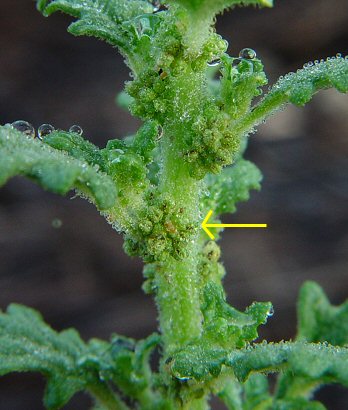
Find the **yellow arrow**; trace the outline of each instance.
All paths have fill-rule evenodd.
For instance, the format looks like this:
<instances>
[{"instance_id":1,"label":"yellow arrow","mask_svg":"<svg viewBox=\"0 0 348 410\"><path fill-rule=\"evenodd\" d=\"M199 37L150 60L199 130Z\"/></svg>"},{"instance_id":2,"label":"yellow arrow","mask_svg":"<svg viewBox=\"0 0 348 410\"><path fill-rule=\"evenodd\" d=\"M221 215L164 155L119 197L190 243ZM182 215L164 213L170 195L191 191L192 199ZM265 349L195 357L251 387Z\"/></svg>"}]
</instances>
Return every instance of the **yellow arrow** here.
<instances>
[{"instance_id":1,"label":"yellow arrow","mask_svg":"<svg viewBox=\"0 0 348 410\"><path fill-rule=\"evenodd\" d=\"M233 228L267 228L267 224L209 224L207 223L211 216L213 212L211 209L206 216L204 220L201 225L203 229L212 240L216 239L215 238L208 228L226 228L224 227Z\"/></svg>"}]
</instances>

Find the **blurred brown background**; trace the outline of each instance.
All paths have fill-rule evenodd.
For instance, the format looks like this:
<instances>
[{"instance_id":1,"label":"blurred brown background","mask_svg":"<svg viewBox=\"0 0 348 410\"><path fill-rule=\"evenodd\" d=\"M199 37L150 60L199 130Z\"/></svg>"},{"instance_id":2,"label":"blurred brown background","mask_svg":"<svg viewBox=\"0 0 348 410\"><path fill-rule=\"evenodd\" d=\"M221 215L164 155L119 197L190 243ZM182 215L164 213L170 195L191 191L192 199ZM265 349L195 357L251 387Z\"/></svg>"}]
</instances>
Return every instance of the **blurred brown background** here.
<instances>
[{"instance_id":1,"label":"blurred brown background","mask_svg":"<svg viewBox=\"0 0 348 410\"><path fill-rule=\"evenodd\" d=\"M242 222L269 223L269 230L226 230L223 235L224 262L228 272L225 282L230 300L236 307L243 309L254 300L274 302L275 313L260 335L270 340L288 339L294 336L296 327L295 304L299 288L305 279L314 279L322 285L333 303L342 303L348 295L348 210L348 97L333 91L326 91L317 95L305 109L291 107L260 128L258 135L252 137L247 155L265 172L262 193L253 193L250 201L239 206L239 214L225 220ZM75 326L86 339L94 336L104 338L115 332L139 338L157 329L155 306L151 299L140 291L142 263L136 259L131 260L122 252L122 241L88 203L79 199L63 198L47 193L24 179L16 178L0 190L0 306L3 310L11 301L38 308L55 329ZM45 20L35 9L34 1L28 0L0 0L0 124L24 118L37 126L47 122L64 129L75 123L82 125L86 137L102 147L109 138L121 137L134 131L139 123L114 105L114 97L128 78L128 71L118 53L110 47L92 38L74 38L65 32L70 18L59 14ZM229 53L235 56L242 47L253 47L264 61L271 83L280 75L301 67L305 62L341 53L348 54L348 0L278 0L273 10L237 9L218 18L218 30L230 43ZM44 381L39 375L10 375L0 379L0 410L40 410ZM327 387L316 395L332 410L348 409L348 392L338 387ZM65 409L87 409L90 401L80 394ZM61 229L55 229L51 223L57 219L62 221ZM213 409L221 409L217 402Z\"/></svg>"}]
</instances>

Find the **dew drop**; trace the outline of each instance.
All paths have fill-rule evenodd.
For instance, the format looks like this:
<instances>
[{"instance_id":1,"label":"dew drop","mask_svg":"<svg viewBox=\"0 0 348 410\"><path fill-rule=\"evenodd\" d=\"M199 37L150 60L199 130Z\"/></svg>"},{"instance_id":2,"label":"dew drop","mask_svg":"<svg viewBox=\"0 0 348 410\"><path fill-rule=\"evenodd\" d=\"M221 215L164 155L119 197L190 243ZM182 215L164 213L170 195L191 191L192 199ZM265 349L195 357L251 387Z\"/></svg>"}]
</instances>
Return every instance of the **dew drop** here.
<instances>
[{"instance_id":1,"label":"dew drop","mask_svg":"<svg viewBox=\"0 0 348 410\"><path fill-rule=\"evenodd\" d=\"M274 310L273 306L271 306L267 314L268 318L269 317L273 316L274 312Z\"/></svg>"},{"instance_id":2,"label":"dew drop","mask_svg":"<svg viewBox=\"0 0 348 410\"><path fill-rule=\"evenodd\" d=\"M341 53L337 53L336 56L337 58L341 58L342 56L342 54Z\"/></svg>"},{"instance_id":3,"label":"dew drop","mask_svg":"<svg viewBox=\"0 0 348 410\"><path fill-rule=\"evenodd\" d=\"M234 58L236 59L233 59L232 63L232 67L237 67L242 61L242 59L238 58Z\"/></svg>"},{"instance_id":4,"label":"dew drop","mask_svg":"<svg viewBox=\"0 0 348 410\"><path fill-rule=\"evenodd\" d=\"M50 124L42 124L38 129L38 138L41 140L43 140L43 138L53 132L56 129Z\"/></svg>"},{"instance_id":5,"label":"dew drop","mask_svg":"<svg viewBox=\"0 0 348 410\"><path fill-rule=\"evenodd\" d=\"M151 2L153 6L153 12L155 12L159 11L161 5L159 0L154 0Z\"/></svg>"},{"instance_id":6,"label":"dew drop","mask_svg":"<svg viewBox=\"0 0 348 410\"><path fill-rule=\"evenodd\" d=\"M153 13L158 13L156 12L162 11L168 9L163 5L161 4L160 0L154 0L150 3L152 3L153 9Z\"/></svg>"},{"instance_id":7,"label":"dew drop","mask_svg":"<svg viewBox=\"0 0 348 410\"><path fill-rule=\"evenodd\" d=\"M239 56L240 58L249 59L255 59L257 56L256 52L253 49L249 48L244 48L239 52Z\"/></svg>"},{"instance_id":8,"label":"dew drop","mask_svg":"<svg viewBox=\"0 0 348 410\"><path fill-rule=\"evenodd\" d=\"M217 65L221 64L221 60L217 58L218 59L214 59L207 63L208 65L208 66L212 67L219 66Z\"/></svg>"},{"instance_id":9,"label":"dew drop","mask_svg":"<svg viewBox=\"0 0 348 410\"><path fill-rule=\"evenodd\" d=\"M58 229L62 227L63 224L61 219L56 218L52 220L51 224L54 229Z\"/></svg>"},{"instance_id":10,"label":"dew drop","mask_svg":"<svg viewBox=\"0 0 348 410\"><path fill-rule=\"evenodd\" d=\"M83 133L83 129L78 125L73 125L69 128L69 132L79 134L77 135L82 135Z\"/></svg>"},{"instance_id":11,"label":"dew drop","mask_svg":"<svg viewBox=\"0 0 348 410\"><path fill-rule=\"evenodd\" d=\"M30 137L35 138L35 130L32 124L31 124L26 121L22 120L18 120L14 122L11 125L13 128Z\"/></svg>"}]
</instances>

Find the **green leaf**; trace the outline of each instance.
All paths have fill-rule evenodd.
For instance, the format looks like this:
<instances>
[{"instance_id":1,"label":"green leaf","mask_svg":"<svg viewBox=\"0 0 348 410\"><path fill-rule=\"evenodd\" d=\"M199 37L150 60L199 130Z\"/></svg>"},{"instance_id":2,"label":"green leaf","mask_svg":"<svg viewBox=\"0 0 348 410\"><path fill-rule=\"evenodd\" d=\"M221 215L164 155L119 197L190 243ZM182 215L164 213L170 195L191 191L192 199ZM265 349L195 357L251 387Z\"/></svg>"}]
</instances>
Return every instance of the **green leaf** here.
<instances>
[{"instance_id":1,"label":"green leaf","mask_svg":"<svg viewBox=\"0 0 348 410\"><path fill-rule=\"evenodd\" d=\"M343 346L348 344L348 300L340 306L332 306L320 286L313 282L306 282L301 289L298 304L298 334L297 339L301 341L316 342L327 342L332 345Z\"/></svg>"},{"instance_id":2,"label":"green leaf","mask_svg":"<svg viewBox=\"0 0 348 410\"><path fill-rule=\"evenodd\" d=\"M320 344L297 342L276 343L278 344L268 343L256 344L245 349L233 351L225 362L225 365L232 367L237 378L241 381L245 381L251 372L263 372L267 373L277 371L289 369L295 375L307 378L324 383L330 383L335 382L343 385L348 386L348 369L347 365L348 355L348 349L345 347L336 347L326 344Z\"/></svg>"},{"instance_id":3,"label":"green leaf","mask_svg":"<svg viewBox=\"0 0 348 410\"><path fill-rule=\"evenodd\" d=\"M273 0L168 0L168 3L174 3L179 4L187 9L193 13L198 13L202 15L212 15L217 14L223 11L224 9L236 6L244 6L253 5L263 7L273 7Z\"/></svg>"},{"instance_id":4,"label":"green leaf","mask_svg":"<svg viewBox=\"0 0 348 410\"><path fill-rule=\"evenodd\" d=\"M288 103L292 103L299 106L302 106L311 100L312 96L321 89L336 88L339 92L346 93L348 90L348 58L338 57L329 58L325 61L306 64L303 69L299 69L296 73L290 73L285 76L280 78L261 101L243 118L236 122L235 128L237 133L247 133L252 131L255 126L259 124L272 114Z\"/></svg>"},{"instance_id":5,"label":"green leaf","mask_svg":"<svg viewBox=\"0 0 348 410\"><path fill-rule=\"evenodd\" d=\"M76 361L86 348L76 331L72 330L57 333L44 323L41 316L35 310L22 306L13 304L8 307L7 313L0 313L0 374L2 375L13 372L37 371L47 376L48 380L44 400L47 409L58 409L68 402L73 395L86 387L86 381L77 369Z\"/></svg>"},{"instance_id":6,"label":"green leaf","mask_svg":"<svg viewBox=\"0 0 348 410\"><path fill-rule=\"evenodd\" d=\"M92 339L88 345L88 351L86 355L80 358L79 363L81 370L88 372L94 372L100 375L103 380L114 383L124 394L135 399L141 399L144 391L151 387L153 382L149 359L153 349L160 343L160 336L157 334L153 334L145 339L137 342L133 339L117 335L112 336L111 344L97 339Z\"/></svg>"},{"instance_id":7,"label":"green leaf","mask_svg":"<svg viewBox=\"0 0 348 410\"><path fill-rule=\"evenodd\" d=\"M225 297L222 286L213 282L206 284L204 291L202 309L204 320L204 329L202 337L219 344L225 348L242 347L248 342L255 340L258 336L257 329L261 324L265 324L273 309L271 303L267 302L255 302L246 309L244 313L239 311L228 304Z\"/></svg>"},{"instance_id":8,"label":"green leaf","mask_svg":"<svg viewBox=\"0 0 348 410\"><path fill-rule=\"evenodd\" d=\"M27 176L42 186L43 188L56 193L65 194L70 190L75 188L81 191L97 205L99 209L107 209L113 206L116 200L117 192L114 184L111 178L102 172L98 171L98 167L92 166L85 161L76 159L66 153L59 151L36 139L32 139L17 131L8 126L0 127L0 185L2 185L11 178L17 175ZM57 133L56 137L59 140L61 133ZM54 140L54 135L50 139Z\"/></svg>"},{"instance_id":9,"label":"green leaf","mask_svg":"<svg viewBox=\"0 0 348 410\"><path fill-rule=\"evenodd\" d=\"M61 11L79 19L68 27L69 32L75 35L81 35L94 36L107 42L124 50L129 50L130 46L129 42L136 33L134 28L130 30L123 23L133 19L140 15L153 12L153 7L149 2L138 0L73 0L38 0L37 7L46 17L55 12Z\"/></svg>"},{"instance_id":10,"label":"green leaf","mask_svg":"<svg viewBox=\"0 0 348 410\"><path fill-rule=\"evenodd\" d=\"M249 191L253 189L260 190L261 186L262 175L259 169L252 162L242 159L240 159L232 166L224 168L220 175L213 175L209 174L206 178L207 189L207 193L202 200L202 206L205 209L213 209L216 216L227 213L232 213L236 212L236 205L238 202L247 201L250 196Z\"/></svg>"},{"instance_id":11,"label":"green leaf","mask_svg":"<svg viewBox=\"0 0 348 410\"><path fill-rule=\"evenodd\" d=\"M226 301L221 285L211 282L205 287L203 298L202 312L204 317L203 328L203 332L199 340L195 340L179 351L174 354L172 360L170 367L174 376L180 380L193 378L197 380L208 380L212 377L217 377L221 371L221 367L225 362L227 358L227 354L231 349L240 348L258 337L257 328L262 324L266 323L268 317L272 309L272 305L268 302L264 303L255 302L247 308L244 313L237 310L230 306Z\"/></svg>"},{"instance_id":12,"label":"green leaf","mask_svg":"<svg viewBox=\"0 0 348 410\"><path fill-rule=\"evenodd\" d=\"M304 342L327 342L332 345L343 346L347 344L348 338L348 301L340 306L332 306L325 295L320 286L313 282L306 282L301 289L298 305L298 331L297 340ZM277 392L277 397L281 399L291 399L301 397L309 397L312 393L320 384L321 380L295 375L291 368L279 376Z\"/></svg>"},{"instance_id":13,"label":"green leaf","mask_svg":"<svg viewBox=\"0 0 348 410\"><path fill-rule=\"evenodd\" d=\"M80 135L76 133L62 131L58 130L60 131L55 131L44 137L44 143L60 151L65 151L71 156L79 160L85 161L90 165L94 166L99 169L105 172L106 166L99 148L90 142L85 139Z\"/></svg>"},{"instance_id":14,"label":"green leaf","mask_svg":"<svg viewBox=\"0 0 348 410\"><path fill-rule=\"evenodd\" d=\"M103 350L98 352L100 356L94 355L93 343L85 344L80 337L77 331L70 329L58 333L46 324L39 313L30 308L12 303L8 308L6 313L0 312L0 376L12 372L41 372L47 379L44 400L45 408L53 410L59 409L67 403L75 393L83 390L87 391L96 398L100 407L105 405L105 409L127 410L128 408L117 395L112 391L101 377L100 370L104 352L110 349L110 343L99 341L93 341L103 346ZM92 358L94 362L94 367L86 366L86 358Z\"/></svg>"},{"instance_id":15,"label":"green leaf","mask_svg":"<svg viewBox=\"0 0 348 410\"><path fill-rule=\"evenodd\" d=\"M256 57L250 59L240 58L234 58L224 55L221 59L223 65L221 70L222 74L221 82L220 95L224 110L230 115L232 119L237 119L242 117L245 113L249 111L252 102L254 98L262 94L261 87L268 83L261 60Z\"/></svg>"},{"instance_id":16,"label":"green leaf","mask_svg":"<svg viewBox=\"0 0 348 410\"><path fill-rule=\"evenodd\" d=\"M272 403L272 399L270 395L269 389L269 385L268 380L266 375L260 374L255 373L250 376L244 385L244 394L245 402L243 410L252 410L256 409L261 410L270 408L270 403Z\"/></svg>"}]
</instances>

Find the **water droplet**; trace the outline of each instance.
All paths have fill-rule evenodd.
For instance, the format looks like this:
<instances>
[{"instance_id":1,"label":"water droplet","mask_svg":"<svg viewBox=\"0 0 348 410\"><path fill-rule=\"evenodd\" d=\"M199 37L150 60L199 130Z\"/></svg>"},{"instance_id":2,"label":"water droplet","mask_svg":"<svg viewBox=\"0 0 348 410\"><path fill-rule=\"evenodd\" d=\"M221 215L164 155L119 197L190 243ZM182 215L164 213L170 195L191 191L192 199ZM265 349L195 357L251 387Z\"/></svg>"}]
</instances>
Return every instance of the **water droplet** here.
<instances>
[{"instance_id":1,"label":"water droplet","mask_svg":"<svg viewBox=\"0 0 348 410\"><path fill-rule=\"evenodd\" d=\"M159 11L159 10L161 6L161 5L159 0L153 0L152 2L153 8L153 12L155 12Z\"/></svg>"},{"instance_id":2,"label":"water droplet","mask_svg":"<svg viewBox=\"0 0 348 410\"><path fill-rule=\"evenodd\" d=\"M158 13L156 12L167 10L167 8L163 5L161 4L160 0L154 0L151 2L153 6L153 13Z\"/></svg>"},{"instance_id":3,"label":"water droplet","mask_svg":"<svg viewBox=\"0 0 348 410\"><path fill-rule=\"evenodd\" d=\"M73 125L69 128L69 132L79 134L77 135L82 135L83 133L83 129L78 125Z\"/></svg>"},{"instance_id":4,"label":"water droplet","mask_svg":"<svg viewBox=\"0 0 348 410\"><path fill-rule=\"evenodd\" d=\"M38 129L38 138L41 140L43 140L43 138L53 132L56 129L50 124L42 124Z\"/></svg>"},{"instance_id":5,"label":"water droplet","mask_svg":"<svg viewBox=\"0 0 348 410\"><path fill-rule=\"evenodd\" d=\"M215 59L214 59L206 64L209 64L207 65L211 67L218 66L220 63L221 65L221 60L219 58Z\"/></svg>"},{"instance_id":6,"label":"water droplet","mask_svg":"<svg viewBox=\"0 0 348 410\"><path fill-rule=\"evenodd\" d=\"M249 59L255 59L257 56L256 52L253 49L249 48L244 48L239 52L239 56L240 58Z\"/></svg>"},{"instance_id":7,"label":"water droplet","mask_svg":"<svg viewBox=\"0 0 348 410\"><path fill-rule=\"evenodd\" d=\"M54 219L53 219L51 224L54 229L58 229L62 227L62 226L63 225L62 220L61 220L57 218Z\"/></svg>"},{"instance_id":8,"label":"water droplet","mask_svg":"<svg viewBox=\"0 0 348 410\"><path fill-rule=\"evenodd\" d=\"M21 132L30 137L35 138L35 130L33 126L29 123L26 121L22 120L18 120L14 122L11 125L13 128Z\"/></svg>"},{"instance_id":9,"label":"water droplet","mask_svg":"<svg viewBox=\"0 0 348 410\"><path fill-rule=\"evenodd\" d=\"M242 61L242 59L238 58L234 58L236 59L233 59L232 63L232 67L237 67Z\"/></svg>"},{"instance_id":10,"label":"water droplet","mask_svg":"<svg viewBox=\"0 0 348 410\"><path fill-rule=\"evenodd\" d=\"M337 53L336 56L337 58L341 58L342 56L342 54L341 53Z\"/></svg>"},{"instance_id":11,"label":"water droplet","mask_svg":"<svg viewBox=\"0 0 348 410\"><path fill-rule=\"evenodd\" d=\"M269 317L273 316L274 312L274 310L273 306L271 306L267 314L268 318Z\"/></svg>"}]
</instances>

